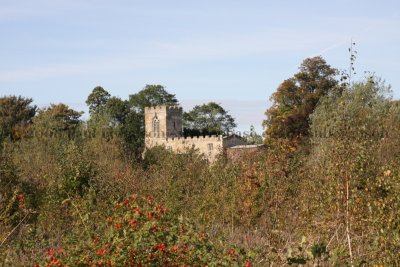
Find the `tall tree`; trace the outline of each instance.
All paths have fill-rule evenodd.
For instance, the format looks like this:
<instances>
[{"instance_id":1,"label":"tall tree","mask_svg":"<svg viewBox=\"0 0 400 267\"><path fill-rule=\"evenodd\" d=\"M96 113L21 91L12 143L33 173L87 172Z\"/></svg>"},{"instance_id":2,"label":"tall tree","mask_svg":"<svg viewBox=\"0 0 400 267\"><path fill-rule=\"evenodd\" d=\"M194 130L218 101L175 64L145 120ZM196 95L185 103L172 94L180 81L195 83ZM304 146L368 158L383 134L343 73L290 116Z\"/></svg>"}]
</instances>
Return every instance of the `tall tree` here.
<instances>
[{"instance_id":1,"label":"tall tree","mask_svg":"<svg viewBox=\"0 0 400 267\"><path fill-rule=\"evenodd\" d=\"M214 102L210 102L202 105L196 105L191 111L183 113L184 127L184 131L185 135L198 135L221 134L226 133L232 131L236 126L234 118L222 107L218 104Z\"/></svg>"},{"instance_id":2,"label":"tall tree","mask_svg":"<svg viewBox=\"0 0 400 267\"><path fill-rule=\"evenodd\" d=\"M322 57L318 57L308 58L303 61L298 72L292 77L286 80L278 87L276 92L270 98L273 104L265 113L267 117L263 122L263 125L266 129L264 133L266 137L267 142L275 138L294 138L298 136L309 136L309 115L312 113L321 97L334 92L340 92L340 88L336 79L338 71L330 66L326 62Z\"/></svg>"},{"instance_id":3,"label":"tall tree","mask_svg":"<svg viewBox=\"0 0 400 267\"><path fill-rule=\"evenodd\" d=\"M139 113L134 109L130 108L130 103L121 99L117 97L111 97L107 103L105 110L107 115L109 116L110 122L114 130L117 134L123 141L123 147L126 153L136 158L140 157L143 148L144 142L144 134L143 115Z\"/></svg>"},{"instance_id":4,"label":"tall tree","mask_svg":"<svg viewBox=\"0 0 400 267\"><path fill-rule=\"evenodd\" d=\"M93 89L91 94L87 97L86 104L87 104L89 108L89 112L91 115L97 113L99 113L106 105L111 96L106 90L99 86L98 86Z\"/></svg>"},{"instance_id":5,"label":"tall tree","mask_svg":"<svg viewBox=\"0 0 400 267\"><path fill-rule=\"evenodd\" d=\"M84 112L79 112L69 108L69 106L62 103L58 104L51 104L50 107L44 108L39 110L38 115L33 119L35 131L39 132L43 134L45 133L52 134L59 133L72 134L76 130L79 125L80 121L80 117Z\"/></svg>"},{"instance_id":6,"label":"tall tree","mask_svg":"<svg viewBox=\"0 0 400 267\"><path fill-rule=\"evenodd\" d=\"M36 111L36 106L32 104L32 99L19 96L5 96L0 98L0 143L4 138L19 139L17 138L23 134L21 134L28 124L30 124L32 119L35 115Z\"/></svg>"},{"instance_id":7,"label":"tall tree","mask_svg":"<svg viewBox=\"0 0 400 267\"><path fill-rule=\"evenodd\" d=\"M111 124L114 125L120 125L125 123L125 120L127 116L130 112L129 102L121 99L117 97L111 97L107 102L105 108L106 113L108 114L111 120Z\"/></svg>"},{"instance_id":8,"label":"tall tree","mask_svg":"<svg viewBox=\"0 0 400 267\"><path fill-rule=\"evenodd\" d=\"M129 100L131 107L135 109L138 113L143 113L145 107L159 105L174 105L178 104L178 100L176 98L174 94L171 94L165 90L165 88L161 85L146 85L142 90L135 94L129 96Z\"/></svg>"}]
</instances>

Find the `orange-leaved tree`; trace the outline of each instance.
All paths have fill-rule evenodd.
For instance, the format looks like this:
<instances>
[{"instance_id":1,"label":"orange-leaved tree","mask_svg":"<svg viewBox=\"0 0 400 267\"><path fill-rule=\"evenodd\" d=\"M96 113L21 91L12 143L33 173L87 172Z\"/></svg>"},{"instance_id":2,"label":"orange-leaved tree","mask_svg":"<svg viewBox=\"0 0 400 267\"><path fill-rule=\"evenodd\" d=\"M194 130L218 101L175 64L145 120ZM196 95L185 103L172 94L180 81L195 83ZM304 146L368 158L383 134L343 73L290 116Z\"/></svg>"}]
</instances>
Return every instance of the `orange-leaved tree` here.
<instances>
[{"instance_id":1,"label":"orange-leaved tree","mask_svg":"<svg viewBox=\"0 0 400 267\"><path fill-rule=\"evenodd\" d=\"M266 143L276 138L287 138L292 139L301 136L307 136L309 131L309 115L312 113L321 97L336 91L340 91L336 77L338 71L330 66L326 62L321 56L308 58L303 61L298 72L292 77L282 82L270 99L273 104L265 113L267 117L262 123L265 129Z\"/></svg>"}]
</instances>

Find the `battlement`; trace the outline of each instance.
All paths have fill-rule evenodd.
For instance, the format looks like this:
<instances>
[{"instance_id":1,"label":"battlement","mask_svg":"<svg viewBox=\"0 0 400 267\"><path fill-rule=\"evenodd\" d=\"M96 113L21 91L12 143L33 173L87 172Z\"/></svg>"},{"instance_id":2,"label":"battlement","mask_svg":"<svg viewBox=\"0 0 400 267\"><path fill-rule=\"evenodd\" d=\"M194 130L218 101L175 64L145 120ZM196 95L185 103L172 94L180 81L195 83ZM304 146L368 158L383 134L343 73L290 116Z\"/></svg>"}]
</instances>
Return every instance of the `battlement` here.
<instances>
[{"instance_id":1,"label":"battlement","mask_svg":"<svg viewBox=\"0 0 400 267\"><path fill-rule=\"evenodd\" d=\"M190 141L188 142L195 141L217 141L222 140L222 135L212 135L208 136L202 136L184 137L176 137L168 138L164 139L168 142L169 141Z\"/></svg>"},{"instance_id":2,"label":"battlement","mask_svg":"<svg viewBox=\"0 0 400 267\"><path fill-rule=\"evenodd\" d=\"M175 110L182 110L182 107L178 105L170 105L166 106L168 108L166 109Z\"/></svg>"},{"instance_id":3,"label":"battlement","mask_svg":"<svg viewBox=\"0 0 400 267\"><path fill-rule=\"evenodd\" d=\"M155 106L145 107L145 112L159 111L166 110L177 110L182 111L182 107L179 105L159 105Z\"/></svg>"}]
</instances>

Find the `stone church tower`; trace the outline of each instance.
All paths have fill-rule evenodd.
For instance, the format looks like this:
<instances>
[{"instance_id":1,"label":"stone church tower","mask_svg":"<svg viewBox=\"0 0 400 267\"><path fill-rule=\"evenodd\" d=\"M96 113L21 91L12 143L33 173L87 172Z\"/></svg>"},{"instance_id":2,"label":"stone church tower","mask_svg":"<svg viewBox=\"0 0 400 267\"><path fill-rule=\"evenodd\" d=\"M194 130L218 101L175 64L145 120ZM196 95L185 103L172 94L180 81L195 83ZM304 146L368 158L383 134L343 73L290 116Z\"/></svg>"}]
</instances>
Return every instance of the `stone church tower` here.
<instances>
[{"instance_id":1,"label":"stone church tower","mask_svg":"<svg viewBox=\"0 0 400 267\"><path fill-rule=\"evenodd\" d=\"M164 105L160 106L150 107L145 107L145 131L146 137L155 138L170 138L181 137L183 133L182 117L183 113L182 108L178 106L169 106Z\"/></svg>"},{"instance_id":2,"label":"stone church tower","mask_svg":"<svg viewBox=\"0 0 400 267\"><path fill-rule=\"evenodd\" d=\"M237 136L207 136L183 137L183 127L182 118L183 112L181 106L174 106L160 105L162 106L149 107L145 107L145 144L146 148L151 148L155 146L162 146L177 153L184 153L191 149L196 149L207 158L210 162L214 161L217 156L222 153L228 148L245 144L244 140Z\"/></svg>"}]
</instances>

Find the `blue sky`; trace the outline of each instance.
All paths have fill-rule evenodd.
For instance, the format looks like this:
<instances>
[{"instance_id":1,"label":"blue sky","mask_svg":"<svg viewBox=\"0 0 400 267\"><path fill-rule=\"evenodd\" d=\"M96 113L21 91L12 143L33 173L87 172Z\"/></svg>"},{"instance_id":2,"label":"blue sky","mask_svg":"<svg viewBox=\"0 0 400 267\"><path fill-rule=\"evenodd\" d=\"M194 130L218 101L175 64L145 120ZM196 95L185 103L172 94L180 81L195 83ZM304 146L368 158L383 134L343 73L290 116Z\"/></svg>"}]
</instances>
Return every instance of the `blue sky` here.
<instances>
[{"instance_id":1,"label":"blue sky","mask_svg":"<svg viewBox=\"0 0 400 267\"><path fill-rule=\"evenodd\" d=\"M147 84L163 84L170 92L175 94L185 109L211 100L221 103L237 120L240 130L247 130L252 123L260 132L265 110L270 106L269 98L281 82L295 73L304 58L321 55L333 66L340 69L347 69L349 64L348 48L352 39L356 42L358 79L364 71L372 71L392 85L395 99L400 97L400 0L362 1L293 1L186 0L106 1L46 0L12 1L0 0L0 95L21 95L33 98L35 103L39 106L62 102L78 110L86 111L85 101L87 96L95 86L101 85L112 94L127 100L129 94L136 93Z\"/></svg>"}]
</instances>

